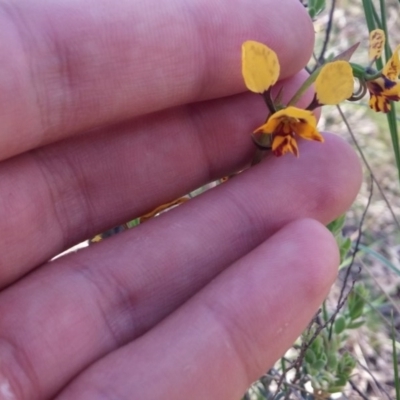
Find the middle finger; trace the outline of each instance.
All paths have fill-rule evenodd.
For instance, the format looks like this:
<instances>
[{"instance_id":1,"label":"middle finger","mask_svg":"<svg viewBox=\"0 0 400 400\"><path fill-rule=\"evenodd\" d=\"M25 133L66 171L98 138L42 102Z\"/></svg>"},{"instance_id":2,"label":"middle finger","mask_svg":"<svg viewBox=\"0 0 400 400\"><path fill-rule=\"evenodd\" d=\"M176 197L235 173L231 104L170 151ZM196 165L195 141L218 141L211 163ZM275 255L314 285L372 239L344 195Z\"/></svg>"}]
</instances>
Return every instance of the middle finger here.
<instances>
[{"instance_id":1,"label":"middle finger","mask_svg":"<svg viewBox=\"0 0 400 400\"><path fill-rule=\"evenodd\" d=\"M100 232L139 216L163 203L171 201L212 180L233 172L244 165L254 150L249 134L265 118L266 110L261 98L247 94L182 107L145 117L127 124L48 146L4 162L0 164L0 218L3 232L8 234L0 243L0 287L18 278L40 263L44 262L67 248ZM304 73L285 82L285 96L291 96L293 90L299 86L304 79Z\"/></svg>"}]
</instances>

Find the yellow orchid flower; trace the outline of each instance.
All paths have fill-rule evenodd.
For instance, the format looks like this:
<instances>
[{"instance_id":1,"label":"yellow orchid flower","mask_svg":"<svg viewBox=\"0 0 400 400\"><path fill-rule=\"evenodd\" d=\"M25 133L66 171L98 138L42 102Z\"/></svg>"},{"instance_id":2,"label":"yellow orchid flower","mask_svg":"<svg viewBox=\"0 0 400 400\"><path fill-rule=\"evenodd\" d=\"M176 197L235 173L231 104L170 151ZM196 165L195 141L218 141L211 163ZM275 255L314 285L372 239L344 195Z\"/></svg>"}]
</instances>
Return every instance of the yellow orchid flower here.
<instances>
[{"instance_id":1,"label":"yellow orchid flower","mask_svg":"<svg viewBox=\"0 0 400 400\"><path fill-rule=\"evenodd\" d=\"M377 112L381 112L388 113L391 109L390 101L400 101L400 82L398 79L400 72L400 44L395 50L383 69L380 77L366 82L370 97L369 104L370 108ZM375 30L370 33L369 55L371 63L381 56L382 51L385 41L385 36L383 30Z\"/></svg>"},{"instance_id":2,"label":"yellow orchid flower","mask_svg":"<svg viewBox=\"0 0 400 400\"><path fill-rule=\"evenodd\" d=\"M324 141L323 137L318 131L316 127L317 121L315 117L311 111L306 110L291 106L290 106L273 114L268 118L267 122L254 131L254 133L269 134L273 136L272 147L273 153L277 156L281 156L289 152L290 152L297 156L299 155L297 143L297 139L300 138L322 142Z\"/></svg>"}]
</instances>

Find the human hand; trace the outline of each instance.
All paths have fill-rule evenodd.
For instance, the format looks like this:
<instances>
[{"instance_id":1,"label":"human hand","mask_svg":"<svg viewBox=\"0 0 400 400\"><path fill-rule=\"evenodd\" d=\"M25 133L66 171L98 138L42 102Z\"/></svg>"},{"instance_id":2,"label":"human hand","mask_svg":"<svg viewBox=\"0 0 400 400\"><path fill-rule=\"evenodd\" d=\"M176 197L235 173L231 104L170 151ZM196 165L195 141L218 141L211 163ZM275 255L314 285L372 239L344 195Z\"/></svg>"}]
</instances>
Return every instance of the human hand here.
<instances>
[{"instance_id":1,"label":"human hand","mask_svg":"<svg viewBox=\"0 0 400 400\"><path fill-rule=\"evenodd\" d=\"M299 335L328 292L337 272L338 256L334 240L322 225L344 212L356 195L360 181L360 167L350 148L339 138L327 134L325 143L301 143L301 157L271 158L224 184L145 224L91 247L48 263L49 259L74 244L248 165L254 151L249 134L266 116L261 98L246 92L240 72L240 47L246 39L262 41L278 52L286 97L305 79L301 71L311 54L314 30L298 0L243 0L145 1L27 2L1 4L2 45L0 164L0 216L2 231L0 246L0 400L88 399L239 399L248 385L271 366Z\"/></svg>"}]
</instances>

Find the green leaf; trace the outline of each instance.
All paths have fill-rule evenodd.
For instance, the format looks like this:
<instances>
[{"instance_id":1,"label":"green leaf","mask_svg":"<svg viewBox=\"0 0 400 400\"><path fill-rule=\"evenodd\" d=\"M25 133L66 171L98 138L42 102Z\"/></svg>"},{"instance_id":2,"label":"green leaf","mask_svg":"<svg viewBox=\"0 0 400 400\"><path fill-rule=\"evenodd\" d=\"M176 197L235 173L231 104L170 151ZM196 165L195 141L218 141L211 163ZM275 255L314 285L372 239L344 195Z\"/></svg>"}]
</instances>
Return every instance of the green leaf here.
<instances>
[{"instance_id":1,"label":"green leaf","mask_svg":"<svg viewBox=\"0 0 400 400\"><path fill-rule=\"evenodd\" d=\"M354 303L354 307L351 307L353 308L349 310L350 319L355 320L362 316L363 314L364 307L365 303L360 301L361 302Z\"/></svg>"},{"instance_id":2,"label":"green leaf","mask_svg":"<svg viewBox=\"0 0 400 400\"><path fill-rule=\"evenodd\" d=\"M336 370L338 363L337 355L334 353L328 355L327 365L330 370Z\"/></svg>"},{"instance_id":3,"label":"green leaf","mask_svg":"<svg viewBox=\"0 0 400 400\"><path fill-rule=\"evenodd\" d=\"M315 9L317 10L317 14L321 13L325 8L326 6L326 0L316 0L315 3Z\"/></svg>"},{"instance_id":4,"label":"green leaf","mask_svg":"<svg viewBox=\"0 0 400 400\"><path fill-rule=\"evenodd\" d=\"M311 348L315 353L316 354L320 354L324 344L323 341L323 339L320 334L319 336L317 336L313 342L312 341Z\"/></svg>"},{"instance_id":5,"label":"green leaf","mask_svg":"<svg viewBox=\"0 0 400 400\"><path fill-rule=\"evenodd\" d=\"M313 18L320 14L325 8L326 4L326 0L309 0L308 3L308 11L311 18Z\"/></svg>"},{"instance_id":6,"label":"green leaf","mask_svg":"<svg viewBox=\"0 0 400 400\"><path fill-rule=\"evenodd\" d=\"M358 321L352 322L347 325L347 329L356 329L363 325L364 323L365 325L365 320L360 320Z\"/></svg>"},{"instance_id":7,"label":"green leaf","mask_svg":"<svg viewBox=\"0 0 400 400\"><path fill-rule=\"evenodd\" d=\"M310 348L308 348L305 354L305 361L311 365L313 365L317 360L317 358L315 352Z\"/></svg>"},{"instance_id":8,"label":"green leaf","mask_svg":"<svg viewBox=\"0 0 400 400\"><path fill-rule=\"evenodd\" d=\"M336 334L341 334L346 328L346 321L344 317L342 316L341 316L337 318L334 325L334 330Z\"/></svg>"},{"instance_id":9,"label":"green leaf","mask_svg":"<svg viewBox=\"0 0 400 400\"><path fill-rule=\"evenodd\" d=\"M341 244L339 249L340 253L340 258L341 262L343 262L349 252L352 245L352 242L350 238L346 238Z\"/></svg>"},{"instance_id":10,"label":"green leaf","mask_svg":"<svg viewBox=\"0 0 400 400\"><path fill-rule=\"evenodd\" d=\"M341 386L330 386L327 391L330 393L338 393L342 392L345 385Z\"/></svg>"},{"instance_id":11,"label":"green leaf","mask_svg":"<svg viewBox=\"0 0 400 400\"><path fill-rule=\"evenodd\" d=\"M127 223L128 227L131 228L139 225L140 223L140 218L139 218L132 220Z\"/></svg>"},{"instance_id":12,"label":"green leaf","mask_svg":"<svg viewBox=\"0 0 400 400\"><path fill-rule=\"evenodd\" d=\"M341 376L337 378L335 382L335 385L338 386L344 387L346 385L348 381L348 377L346 376Z\"/></svg>"},{"instance_id":13,"label":"green leaf","mask_svg":"<svg viewBox=\"0 0 400 400\"><path fill-rule=\"evenodd\" d=\"M346 215L344 214L337 218L327 225L328 230L335 236L336 236L341 233L345 223Z\"/></svg>"},{"instance_id":14,"label":"green leaf","mask_svg":"<svg viewBox=\"0 0 400 400\"><path fill-rule=\"evenodd\" d=\"M385 257L379 253L372 249L366 246L359 244L359 249L364 252L369 254L381 262L387 267L400 276L400 270L391 262Z\"/></svg>"},{"instance_id":15,"label":"green leaf","mask_svg":"<svg viewBox=\"0 0 400 400\"><path fill-rule=\"evenodd\" d=\"M363 285L357 285L350 294L348 300L348 305L349 315L352 321L353 321L362 316L365 304L365 298L368 294L365 289Z\"/></svg>"},{"instance_id":16,"label":"green leaf","mask_svg":"<svg viewBox=\"0 0 400 400\"><path fill-rule=\"evenodd\" d=\"M313 369L317 371L319 371L323 369L326 365L327 360L321 359L320 359L316 361L312 366Z\"/></svg>"},{"instance_id":17,"label":"green leaf","mask_svg":"<svg viewBox=\"0 0 400 400\"><path fill-rule=\"evenodd\" d=\"M346 352L347 353L344 353L338 365L337 372L338 377L342 378L345 377L346 379L350 375L354 368L356 364L356 360L354 358L350 353Z\"/></svg>"}]
</instances>

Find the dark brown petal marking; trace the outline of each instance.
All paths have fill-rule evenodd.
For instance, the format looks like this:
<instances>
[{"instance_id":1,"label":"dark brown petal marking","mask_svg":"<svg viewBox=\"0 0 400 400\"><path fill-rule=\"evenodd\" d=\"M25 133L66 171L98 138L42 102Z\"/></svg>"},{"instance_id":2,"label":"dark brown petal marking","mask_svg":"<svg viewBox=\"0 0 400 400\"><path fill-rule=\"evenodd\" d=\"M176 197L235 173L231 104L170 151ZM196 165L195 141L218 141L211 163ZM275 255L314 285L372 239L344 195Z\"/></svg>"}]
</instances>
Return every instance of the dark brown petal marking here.
<instances>
[{"instance_id":1,"label":"dark brown petal marking","mask_svg":"<svg viewBox=\"0 0 400 400\"><path fill-rule=\"evenodd\" d=\"M392 94L394 95L385 95L385 97L387 100L394 101L399 101L400 99L400 95Z\"/></svg>"},{"instance_id":2,"label":"dark brown petal marking","mask_svg":"<svg viewBox=\"0 0 400 400\"><path fill-rule=\"evenodd\" d=\"M372 47L373 49L377 49L380 51L382 50L384 43L382 36L382 35L377 32L374 32L371 37ZM377 36L379 40L380 41L374 41L374 38L375 40Z\"/></svg>"},{"instance_id":3,"label":"dark brown petal marking","mask_svg":"<svg viewBox=\"0 0 400 400\"><path fill-rule=\"evenodd\" d=\"M368 83L367 81L367 86L369 91L373 94L379 96L383 91L384 90L377 82L373 81L369 81Z\"/></svg>"},{"instance_id":4,"label":"dark brown petal marking","mask_svg":"<svg viewBox=\"0 0 400 400\"><path fill-rule=\"evenodd\" d=\"M286 137L284 141L274 150L274 155L278 157L282 156L283 154L283 149L288 145L288 141L289 139L290 138ZM286 136L288 135L284 135Z\"/></svg>"},{"instance_id":5,"label":"dark brown petal marking","mask_svg":"<svg viewBox=\"0 0 400 400\"><path fill-rule=\"evenodd\" d=\"M389 112L390 108L389 100L388 102L386 99L383 105L383 109L382 112L387 113Z\"/></svg>"},{"instance_id":6,"label":"dark brown petal marking","mask_svg":"<svg viewBox=\"0 0 400 400\"><path fill-rule=\"evenodd\" d=\"M384 85L385 89L389 89L396 85L396 82L392 81L391 80L384 76L383 77L384 81Z\"/></svg>"}]
</instances>

